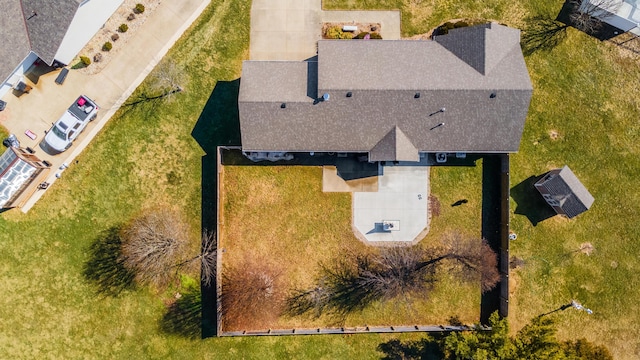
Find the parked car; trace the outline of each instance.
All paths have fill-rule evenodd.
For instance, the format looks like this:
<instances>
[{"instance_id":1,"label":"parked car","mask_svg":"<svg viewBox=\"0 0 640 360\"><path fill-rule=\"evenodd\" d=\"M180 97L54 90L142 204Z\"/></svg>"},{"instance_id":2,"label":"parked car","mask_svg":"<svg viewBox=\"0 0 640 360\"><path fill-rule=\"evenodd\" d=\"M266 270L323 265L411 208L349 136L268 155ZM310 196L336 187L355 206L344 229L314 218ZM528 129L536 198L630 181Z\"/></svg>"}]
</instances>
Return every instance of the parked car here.
<instances>
[{"instance_id":1,"label":"parked car","mask_svg":"<svg viewBox=\"0 0 640 360\"><path fill-rule=\"evenodd\" d=\"M95 102L86 96L81 95L54 124L50 130L46 135L44 139L45 144L52 150L59 153L64 151L71 147L72 143L85 128L89 122L94 120L97 116L98 106Z\"/></svg>"}]
</instances>

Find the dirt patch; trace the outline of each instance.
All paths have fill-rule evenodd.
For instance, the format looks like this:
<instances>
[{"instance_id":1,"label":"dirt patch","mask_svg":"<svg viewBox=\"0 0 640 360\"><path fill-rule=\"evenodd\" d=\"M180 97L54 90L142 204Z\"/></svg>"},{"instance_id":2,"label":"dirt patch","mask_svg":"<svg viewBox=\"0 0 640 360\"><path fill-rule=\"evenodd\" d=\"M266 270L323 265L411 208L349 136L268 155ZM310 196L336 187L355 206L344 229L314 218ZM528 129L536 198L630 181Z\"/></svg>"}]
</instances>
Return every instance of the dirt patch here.
<instances>
[{"instance_id":1,"label":"dirt patch","mask_svg":"<svg viewBox=\"0 0 640 360\"><path fill-rule=\"evenodd\" d=\"M353 31L349 31L355 38L359 34L364 32L373 33L380 33L381 29L381 23L367 23L345 22L340 22L338 23L323 23L322 28L323 39L331 39L331 37L327 37L327 31L332 28L338 27L339 29L343 29L344 26L356 26L357 30Z\"/></svg>"},{"instance_id":2,"label":"dirt patch","mask_svg":"<svg viewBox=\"0 0 640 360\"><path fill-rule=\"evenodd\" d=\"M549 136L551 139L552 140L558 140L560 136L558 131L556 130L550 130L549 132Z\"/></svg>"},{"instance_id":3,"label":"dirt patch","mask_svg":"<svg viewBox=\"0 0 640 360\"><path fill-rule=\"evenodd\" d=\"M72 61L71 65L78 71L85 74L95 74L101 71L109 62L124 46L157 7L162 0L125 0L122 4L107 21L104 25L85 46ZM85 67L82 67L79 56L85 56L91 59L91 64ZM141 14L134 11L136 4L143 4L145 9ZM113 48L109 51L102 51L103 46L106 42L110 42ZM128 28L125 32L118 31L121 24L126 24ZM132 13L135 18L128 20ZM117 35L117 40L113 40L112 36ZM100 57L99 61L95 61L96 56Z\"/></svg>"},{"instance_id":4,"label":"dirt patch","mask_svg":"<svg viewBox=\"0 0 640 360\"><path fill-rule=\"evenodd\" d=\"M580 252L587 255L588 256L595 250L594 246L590 243L589 242L585 242L580 245Z\"/></svg>"}]
</instances>

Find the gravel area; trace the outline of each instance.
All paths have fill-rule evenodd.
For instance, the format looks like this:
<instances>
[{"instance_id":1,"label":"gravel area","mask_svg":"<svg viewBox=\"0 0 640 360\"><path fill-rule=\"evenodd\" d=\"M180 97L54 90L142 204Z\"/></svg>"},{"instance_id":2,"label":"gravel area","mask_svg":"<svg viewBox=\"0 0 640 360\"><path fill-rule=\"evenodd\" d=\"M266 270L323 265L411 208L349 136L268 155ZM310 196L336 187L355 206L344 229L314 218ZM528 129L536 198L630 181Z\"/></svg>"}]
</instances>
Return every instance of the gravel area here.
<instances>
[{"instance_id":1,"label":"gravel area","mask_svg":"<svg viewBox=\"0 0 640 360\"><path fill-rule=\"evenodd\" d=\"M136 32L139 28L160 4L161 0L125 0L121 5L80 52L70 65L77 71L86 74L96 74L102 70ZM90 58L92 62L89 66L84 67L80 60L80 56L86 56ZM138 3L144 5L145 9L143 13L136 13L135 8ZM103 51L103 46L106 42L110 42L113 48L109 51ZM127 32L120 32L118 29L121 24L126 24L128 28ZM131 20L126 19L132 14L136 17ZM117 34L117 41L111 38ZM97 56L102 58L96 61Z\"/></svg>"}]
</instances>

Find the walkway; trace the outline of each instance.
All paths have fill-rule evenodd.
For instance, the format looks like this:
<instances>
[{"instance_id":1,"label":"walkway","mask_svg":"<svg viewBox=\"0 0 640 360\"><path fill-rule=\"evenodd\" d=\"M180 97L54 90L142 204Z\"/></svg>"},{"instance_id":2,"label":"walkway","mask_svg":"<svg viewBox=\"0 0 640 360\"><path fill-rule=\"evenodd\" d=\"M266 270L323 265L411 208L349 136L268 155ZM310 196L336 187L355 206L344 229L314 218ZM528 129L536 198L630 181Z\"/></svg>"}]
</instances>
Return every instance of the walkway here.
<instances>
[{"instance_id":1,"label":"walkway","mask_svg":"<svg viewBox=\"0 0 640 360\"><path fill-rule=\"evenodd\" d=\"M71 164L83 150L185 31L209 4L210 0L183 0L179 1L163 1L129 41L124 49L112 59L100 73L93 75L85 75L71 70L63 86L57 85L54 81L59 72L55 71L41 76L33 91L18 98L8 93L4 98L7 102L7 107L0 115L0 123L12 133L17 135L23 147L30 147L36 150L36 156L53 164L51 172L47 182L54 184L61 163ZM47 154L38 147L38 143L44 138L45 133L81 93L85 94L94 100L101 108L97 119L89 125L69 151L53 156ZM46 191L38 190L21 208L26 213ZM24 135L27 129L35 133L38 137L33 140Z\"/></svg>"},{"instance_id":2,"label":"walkway","mask_svg":"<svg viewBox=\"0 0 640 360\"><path fill-rule=\"evenodd\" d=\"M253 0L251 12L250 60L304 60L317 55L317 41L321 39L321 30L323 22L350 22L381 23L381 34L384 39L400 39L400 11L325 11L321 9L321 0Z\"/></svg>"},{"instance_id":3,"label":"walkway","mask_svg":"<svg viewBox=\"0 0 640 360\"><path fill-rule=\"evenodd\" d=\"M382 175L378 177L378 192L354 192L352 200L353 224L353 230L357 237L367 243L403 242L408 243L419 240L427 234L428 225L429 166L384 166Z\"/></svg>"}]
</instances>

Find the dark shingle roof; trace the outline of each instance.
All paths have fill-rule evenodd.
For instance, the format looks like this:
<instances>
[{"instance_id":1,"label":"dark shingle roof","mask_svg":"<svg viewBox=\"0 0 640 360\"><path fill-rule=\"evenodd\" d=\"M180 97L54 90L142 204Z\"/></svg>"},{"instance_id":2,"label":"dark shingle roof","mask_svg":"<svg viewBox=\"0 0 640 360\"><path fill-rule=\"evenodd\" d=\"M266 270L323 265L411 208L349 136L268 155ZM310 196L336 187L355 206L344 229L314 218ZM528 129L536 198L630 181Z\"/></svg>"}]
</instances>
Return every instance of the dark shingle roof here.
<instances>
[{"instance_id":1,"label":"dark shingle roof","mask_svg":"<svg viewBox=\"0 0 640 360\"><path fill-rule=\"evenodd\" d=\"M550 172L556 174L542 184L547 190L553 198L559 202L562 209L568 218L572 218L589 209L594 201L593 197L566 164L563 168Z\"/></svg>"},{"instance_id":2,"label":"dark shingle roof","mask_svg":"<svg viewBox=\"0 0 640 360\"><path fill-rule=\"evenodd\" d=\"M21 0L25 18L30 18L26 21L28 34L31 44L31 50L39 56L42 60L51 65L57 52L82 0ZM35 12L38 16L29 16Z\"/></svg>"},{"instance_id":3,"label":"dark shingle roof","mask_svg":"<svg viewBox=\"0 0 640 360\"><path fill-rule=\"evenodd\" d=\"M433 41L320 41L318 45L317 94L330 94L330 101L318 102L308 95L316 83L312 64L298 62L270 62L248 61L244 62L239 101L242 143L245 150L266 151L323 151L370 152L370 159L400 160L406 158L417 159L417 151L514 152L518 150L532 89L519 44L519 31L494 24L477 28L452 30L449 36L459 32L485 44L483 55L493 67L483 74L440 44L441 37ZM483 33L493 31L508 35L497 40ZM500 56L488 56L495 51ZM281 102L286 102L286 108L281 108Z\"/></svg>"},{"instance_id":4,"label":"dark shingle roof","mask_svg":"<svg viewBox=\"0 0 640 360\"><path fill-rule=\"evenodd\" d=\"M0 12L0 34L2 38L2 43L0 46L0 81L2 81L11 75L13 71L23 60L29 52L30 48L29 40L27 36L24 19L20 2L16 0L3 0Z\"/></svg>"}]
</instances>

